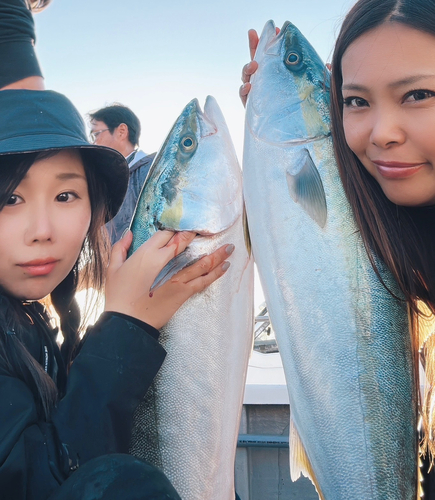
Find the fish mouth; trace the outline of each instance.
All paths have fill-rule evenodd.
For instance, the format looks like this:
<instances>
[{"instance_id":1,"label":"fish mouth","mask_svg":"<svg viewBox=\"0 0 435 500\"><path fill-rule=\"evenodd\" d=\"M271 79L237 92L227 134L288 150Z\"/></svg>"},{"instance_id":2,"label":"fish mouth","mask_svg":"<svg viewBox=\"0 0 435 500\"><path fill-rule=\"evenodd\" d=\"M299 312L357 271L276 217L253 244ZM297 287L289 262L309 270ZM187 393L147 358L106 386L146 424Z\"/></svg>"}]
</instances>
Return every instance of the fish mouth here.
<instances>
[{"instance_id":1,"label":"fish mouth","mask_svg":"<svg viewBox=\"0 0 435 500\"><path fill-rule=\"evenodd\" d=\"M269 39L265 51L265 55L270 56L281 56L281 46L287 30L291 24L289 21L286 21L281 28L279 33Z\"/></svg>"},{"instance_id":2,"label":"fish mouth","mask_svg":"<svg viewBox=\"0 0 435 500\"><path fill-rule=\"evenodd\" d=\"M257 60L265 55L272 56L279 56L282 38L284 38L284 35L288 27L291 23L288 20L284 23L278 34L276 34L276 26L273 20L269 20L265 25L262 31L259 42L254 59Z\"/></svg>"},{"instance_id":3,"label":"fish mouth","mask_svg":"<svg viewBox=\"0 0 435 500\"><path fill-rule=\"evenodd\" d=\"M203 112L201 109L198 100L194 99L195 100L191 101L195 103L195 111L199 123L200 131L200 137L203 138L211 136L218 132L218 127L214 118L215 108L214 104L215 100L210 96L208 96L205 103Z\"/></svg>"}]
</instances>

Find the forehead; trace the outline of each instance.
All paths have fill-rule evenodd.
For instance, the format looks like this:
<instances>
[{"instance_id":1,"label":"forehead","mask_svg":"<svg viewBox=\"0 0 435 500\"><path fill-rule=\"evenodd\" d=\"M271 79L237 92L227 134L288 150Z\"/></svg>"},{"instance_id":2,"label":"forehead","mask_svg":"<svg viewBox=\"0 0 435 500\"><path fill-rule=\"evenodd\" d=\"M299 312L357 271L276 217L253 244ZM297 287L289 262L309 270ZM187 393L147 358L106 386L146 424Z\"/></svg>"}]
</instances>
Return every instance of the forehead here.
<instances>
[{"instance_id":1,"label":"forehead","mask_svg":"<svg viewBox=\"0 0 435 500\"><path fill-rule=\"evenodd\" d=\"M35 161L33 165L31 166L24 179L33 179L40 176L58 178L58 179L77 178L82 178L86 180L85 170L80 153L74 149L65 149L52 156Z\"/></svg>"},{"instance_id":2,"label":"forehead","mask_svg":"<svg viewBox=\"0 0 435 500\"><path fill-rule=\"evenodd\" d=\"M388 83L408 78L414 75L435 75L435 36L418 30L399 23L386 23L358 37L348 48L343 55L342 62L343 85L350 84L368 85Z\"/></svg>"}]
</instances>

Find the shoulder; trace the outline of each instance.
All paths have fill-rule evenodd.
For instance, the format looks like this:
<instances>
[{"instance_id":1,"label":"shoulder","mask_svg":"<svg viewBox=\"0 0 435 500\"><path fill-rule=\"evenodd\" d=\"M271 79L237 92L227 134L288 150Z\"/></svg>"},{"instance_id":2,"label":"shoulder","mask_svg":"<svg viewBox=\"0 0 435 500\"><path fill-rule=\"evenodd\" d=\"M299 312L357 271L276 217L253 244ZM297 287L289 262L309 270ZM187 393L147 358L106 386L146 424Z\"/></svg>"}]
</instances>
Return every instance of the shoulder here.
<instances>
[{"instance_id":1,"label":"shoulder","mask_svg":"<svg viewBox=\"0 0 435 500\"><path fill-rule=\"evenodd\" d=\"M154 153L146 155L143 151L139 150L137 156L137 161L131 165L130 170L130 174L139 169L150 166L153 160L156 155L156 153Z\"/></svg>"}]
</instances>

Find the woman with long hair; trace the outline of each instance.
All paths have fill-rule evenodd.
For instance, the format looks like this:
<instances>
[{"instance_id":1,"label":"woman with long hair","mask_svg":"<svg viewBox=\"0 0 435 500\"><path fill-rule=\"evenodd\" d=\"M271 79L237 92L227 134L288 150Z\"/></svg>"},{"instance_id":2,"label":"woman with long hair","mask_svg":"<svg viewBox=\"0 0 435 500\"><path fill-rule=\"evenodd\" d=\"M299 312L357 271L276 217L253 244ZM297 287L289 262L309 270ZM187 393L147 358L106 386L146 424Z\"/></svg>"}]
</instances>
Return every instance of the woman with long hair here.
<instances>
[{"instance_id":1,"label":"woman with long hair","mask_svg":"<svg viewBox=\"0 0 435 500\"><path fill-rule=\"evenodd\" d=\"M435 336L421 335L419 325L426 322L427 316L435 313L435 152L433 137L435 127L435 3L422 0L386 0L379 2L372 0L360 0L351 10L344 21L336 43L331 66L331 118L335 152L343 185L369 256L376 270L373 254L381 258L393 274L410 307L414 347L421 352L421 358L426 374L426 389L421 408L423 431L422 452L426 459L426 467L435 454L435 413L433 409L435 401ZM432 498L435 494L432 475L425 482L425 498Z\"/></svg>"},{"instance_id":2,"label":"woman with long hair","mask_svg":"<svg viewBox=\"0 0 435 500\"><path fill-rule=\"evenodd\" d=\"M385 263L393 274L410 307L414 347L420 352L426 375L426 390L421 407L423 430L422 451L426 461L426 467L435 454L435 336L433 331L421 327L435 311L435 24L435 2L424 0L359 0L346 16L336 42L331 65L331 121L335 152L343 185L372 264L376 271L375 255ZM257 63L252 61L243 68L240 96L244 104L250 89L250 78L257 68ZM257 32L249 30L249 43L252 60L258 41ZM425 479L425 498L435 498L432 480Z\"/></svg>"}]
</instances>

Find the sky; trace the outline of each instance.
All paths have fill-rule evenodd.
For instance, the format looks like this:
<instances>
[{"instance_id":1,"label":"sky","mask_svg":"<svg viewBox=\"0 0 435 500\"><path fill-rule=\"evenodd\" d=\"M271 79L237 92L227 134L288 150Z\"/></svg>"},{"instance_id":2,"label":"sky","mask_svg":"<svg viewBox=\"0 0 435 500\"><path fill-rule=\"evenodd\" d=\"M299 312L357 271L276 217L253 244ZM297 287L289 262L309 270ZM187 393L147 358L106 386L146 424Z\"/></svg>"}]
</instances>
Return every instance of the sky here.
<instances>
[{"instance_id":1,"label":"sky","mask_svg":"<svg viewBox=\"0 0 435 500\"><path fill-rule=\"evenodd\" d=\"M202 107L208 94L216 98L225 116L240 160L243 147L244 110L238 96L242 66L249 61L247 30L253 28L260 32L267 21L272 18L279 27L288 19L298 27L314 46L326 63L330 58L333 44L344 16L355 0L276 0L257 2L244 0L53 0L48 8L35 16L37 38L36 49L45 76L47 88L61 92L68 96L85 118L88 112L116 102L129 106L138 116L142 125L141 148L149 153L157 151L180 112L191 99L198 98Z\"/></svg>"},{"instance_id":2,"label":"sky","mask_svg":"<svg viewBox=\"0 0 435 500\"><path fill-rule=\"evenodd\" d=\"M244 0L53 0L47 9L35 15L37 54L44 73L46 88L60 92L70 98L86 120L86 113L117 102L129 106L140 119L142 127L140 146L147 154L158 150L174 122L186 104L197 97L202 108L207 94L215 97L226 119L240 162L242 158L243 144L244 110L238 95L243 65L249 61L247 30L254 28L260 33L267 21L272 19L278 27L288 20L297 26L308 39L325 62L330 60L334 41L344 17L355 0L272 0L259 2ZM257 275L256 280L255 305L257 309L264 300Z\"/></svg>"}]
</instances>

